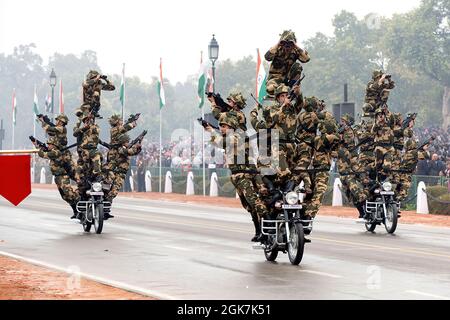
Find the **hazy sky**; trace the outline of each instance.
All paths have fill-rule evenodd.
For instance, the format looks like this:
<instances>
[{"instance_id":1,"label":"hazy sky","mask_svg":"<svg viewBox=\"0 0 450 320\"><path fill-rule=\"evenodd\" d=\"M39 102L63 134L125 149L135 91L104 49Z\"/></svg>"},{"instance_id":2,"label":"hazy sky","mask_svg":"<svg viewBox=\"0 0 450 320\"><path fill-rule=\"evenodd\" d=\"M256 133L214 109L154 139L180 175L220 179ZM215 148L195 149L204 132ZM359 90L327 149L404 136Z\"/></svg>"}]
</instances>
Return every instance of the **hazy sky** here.
<instances>
[{"instance_id":1,"label":"hazy sky","mask_svg":"<svg viewBox=\"0 0 450 320\"><path fill-rule=\"evenodd\" d=\"M126 76L136 75L147 81L158 74L159 58L163 58L164 75L172 82L185 80L187 75L196 74L199 68L200 50L204 51L204 58L207 58L207 46L214 32L220 46L219 59L237 59L247 55L255 55L258 46L264 52L277 41L282 30L291 29L295 31L299 41L305 40L319 31L328 34L332 33L331 21L333 16L343 9L354 12L360 19L370 13L375 13L385 16L408 11L420 4L420 0L346 0L334 1L316 0L312 1L286 0L282 1L283 8L274 1L262 0L257 1L235 0L222 1L206 0L177 1L173 0L153 1L131 0L126 1L104 0L95 1L91 0L62 1L52 0L27 1L23 0L0 0L0 52L10 53L19 44L35 43L39 54L47 61L53 52L78 54L87 49L97 51L100 66L105 73L121 73L122 62L126 62Z\"/></svg>"}]
</instances>

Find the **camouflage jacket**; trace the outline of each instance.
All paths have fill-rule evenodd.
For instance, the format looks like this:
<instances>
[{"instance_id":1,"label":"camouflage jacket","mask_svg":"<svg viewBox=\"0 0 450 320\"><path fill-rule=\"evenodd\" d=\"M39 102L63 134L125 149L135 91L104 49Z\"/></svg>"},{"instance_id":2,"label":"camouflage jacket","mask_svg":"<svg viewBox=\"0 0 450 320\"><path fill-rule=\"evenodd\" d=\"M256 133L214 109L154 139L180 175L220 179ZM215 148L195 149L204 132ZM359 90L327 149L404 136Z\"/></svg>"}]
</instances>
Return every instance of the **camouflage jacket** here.
<instances>
[{"instance_id":1,"label":"camouflage jacket","mask_svg":"<svg viewBox=\"0 0 450 320\"><path fill-rule=\"evenodd\" d=\"M394 145L395 148L401 151L403 149L404 145L404 131L401 125L394 125L393 133L394 137L393 141Z\"/></svg>"},{"instance_id":2,"label":"camouflage jacket","mask_svg":"<svg viewBox=\"0 0 450 320\"><path fill-rule=\"evenodd\" d=\"M342 135L342 142L343 144L351 153L355 151L356 147L355 138L355 134L352 128L351 127L347 127L344 131Z\"/></svg>"},{"instance_id":3,"label":"camouflage jacket","mask_svg":"<svg viewBox=\"0 0 450 320\"><path fill-rule=\"evenodd\" d=\"M313 165L315 169L324 169L329 170L331 165L331 159L333 156L337 156L337 152L339 145L339 138L337 134L322 134L321 136L317 136L314 140L314 145L315 151L314 156Z\"/></svg>"},{"instance_id":4,"label":"camouflage jacket","mask_svg":"<svg viewBox=\"0 0 450 320\"><path fill-rule=\"evenodd\" d=\"M339 174L344 175L358 174L362 172L358 162L353 160L350 153L347 148L341 146L338 151L337 169L338 169Z\"/></svg>"},{"instance_id":5,"label":"camouflage jacket","mask_svg":"<svg viewBox=\"0 0 450 320\"><path fill-rule=\"evenodd\" d=\"M84 81L82 86L83 88L83 103L88 104L92 106L96 105L99 106L100 102L101 91L115 91L115 86L108 80L106 80L106 84L103 79L97 80L93 79Z\"/></svg>"},{"instance_id":6,"label":"camouflage jacket","mask_svg":"<svg viewBox=\"0 0 450 320\"><path fill-rule=\"evenodd\" d=\"M381 123L375 123L371 131L375 138L374 141L376 145L381 145L392 146L394 138L393 132L390 126L385 122Z\"/></svg>"},{"instance_id":7,"label":"camouflage jacket","mask_svg":"<svg viewBox=\"0 0 450 320\"><path fill-rule=\"evenodd\" d=\"M82 133L81 145L79 146L83 149L97 149L99 141L99 137L100 131L99 126L96 124L91 124L90 126L86 127L86 126L80 129Z\"/></svg>"},{"instance_id":8,"label":"camouflage jacket","mask_svg":"<svg viewBox=\"0 0 450 320\"><path fill-rule=\"evenodd\" d=\"M272 62L270 65L268 79L269 80L273 78L283 77L287 77L290 70L293 64L298 60L303 63L306 63L310 61L310 57L307 51L295 46L294 49L289 52L284 51L277 45L268 50L265 55L265 59Z\"/></svg>"},{"instance_id":9,"label":"camouflage jacket","mask_svg":"<svg viewBox=\"0 0 450 320\"><path fill-rule=\"evenodd\" d=\"M128 123L123 125L111 127L110 132L110 145L113 146L117 145L118 143L118 138L123 134L135 128L138 125L134 122L132 123Z\"/></svg>"},{"instance_id":10,"label":"camouflage jacket","mask_svg":"<svg viewBox=\"0 0 450 320\"><path fill-rule=\"evenodd\" d=\"M235 116L239 123L239 129L244 130L242 131L247 131L246 120L245 113L240 110L233 109L226 112L228 116ZM215 119L219 120L220 117L222 113L221 108L216 105L214 101L213 103L212 101L211 106L212 113L215 118Z\"/></svg>"},{"instance_id":11,"label":"camouflage jacket","mask_svg":"<svg viewBox=\"0 0 450 320\"><path fill-rule=\"evenodd\" d=\"M134 146L128 148L124 146L118 148L116 155L110 159L111 163L108 163L112 165L110 166L114 172L121 174L125 174L128 172L130 165L130 157L133 156L137 155L141 152L142 148L135 145L132 145Z\"/></svg>"},{"instance_id":12,"label":"camouflage jacket","mask_svg":"<svg viewBox=\"0 0 450 320\"><path fill-rule=\"evenodd\" d=\"M361 130L358 130L356 135L358 140L359 149L361 152L365 152L370 151L368 152L373 152L375 148L374 141L374 136L372 132L366 128L361 128Z\"/></svg>"},{"instance_id":13,"label":"camouflage jacket","mask_svg":"<svg viewBox=\"0 0 450 320\"><path fill-rule=\"evenodd\" d=\"M297 119L302 107L303 101L303 96L299 95L301 96L294 100L294 104L291 103L286 105L282 106L277 102L274 104L263 109L263 121L258 124L259 129L271 129L278 130L280 143L285 142L295 143L295 136L297 128Z\"/></svg>"},{"instance_id":14,"label":"camouflage jacket","mask_svg":"<svg viewBox=\"0 0 450 320\"><path fill-rule=\"evenodd\" d=\"M67 173L65 168L64 167L64 160L61 152L57 149L55 149L47 151L40 149L38 153L38 155L42 158L50 160L50 168L52 175L57 176L66 175Z\"/></svg>"},{"instance_id":15,"label":"camouflage jacket","mask_svg":"<svg viewBox=\"0 0 450 320\"><path fill-rule=\"evenodd\" d=\"M61 149L62 148L66 146L67 146L68 141L67 140L67 130L65 126L59 125L52 126L48 124L44 123L43 122L42 126L45 131L48 135L48 136L56 138L52 141L54 141L57 143L57 147Z\"/></svg>"},{"instance_id":16,"label":"camouflage jacket","mask_svg":"<svg viewBox=\"0 0 450 320\"><path fill-rule=\"evenodd\" d=\"M297 123L296 136L298 141L310 144L310 145L314 144L314 140L316 136L319 122L319 119L315 111L302 111L298 116Z\"/></svg>"}]
</instances>

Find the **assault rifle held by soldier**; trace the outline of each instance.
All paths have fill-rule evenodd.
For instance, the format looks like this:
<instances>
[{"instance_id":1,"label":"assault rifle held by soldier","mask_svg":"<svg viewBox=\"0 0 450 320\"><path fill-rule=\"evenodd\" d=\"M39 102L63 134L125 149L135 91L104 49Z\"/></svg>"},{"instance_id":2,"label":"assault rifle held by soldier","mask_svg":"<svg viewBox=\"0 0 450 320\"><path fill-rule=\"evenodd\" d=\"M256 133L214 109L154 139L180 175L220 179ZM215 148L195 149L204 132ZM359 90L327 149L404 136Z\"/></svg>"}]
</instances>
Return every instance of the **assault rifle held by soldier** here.
<instances>
[{"instance_id":1,"label":"assault rifle held by soldier","mask_svg":"<svg viewBox=\"0 0 450 320\"><path fill-rule=\"evenodd\" d=\"M138 143L141 144L143 139L147 133L147 130L144 130L141 134L132 141L131 140L130 147Z\"/></svg>"},{"instance_id":2,"label":"assault rifle held by soldier","mask_svg":"<svg viewBox=\"0 0 450 320\"><path fill-rule=\"evenodd\" d=\"M429 146L436 138L436 136L432 135L434 136L432 136L422 144L419 146L418 150L424 150L425 145L426 146Z\"/></svg>"},{"instance_id":3,"label":"assault rifle held by soldier","mask_svg":"<svg viewBox=\"0 0 450 320\"><path fill-rule=\"evenodd\" d=\"M142 113L138 113L134 115L130 115L128 119L125 124L125 125L136 121L138 120L141 114Z\"/></svg>"},{"instance_id":4,"label":"assault rifle held by soldier","mask_svg":"<svg viewBox=\"0 0 450 320\"><path fill-rule=\"evenodd\" d=\"M51 123L50 117L49 119L47 115L39 114L38 113L37 117L40 121L45 123L53 127L56 125L52 122Z\"/></svg>"},{"instance_id":5,"label":"assault rifle held by soldier","mask_svg":"<svg viewBox=\"0 0 450 320\"><path fill-rule=\"evenodd\" d=\"M205 92L205 93L209 99L210 98L212 97L214 99L215 103L221 110L221 112L226 112L230 110L231 110L231 106L225 102L219 93L207 92Z\"/></svg>"},{"instance_id":6,"label":"assault rifle held by soldier","mask_svg":"<svg viewBox=\"0 0 450 320\"><path fill-rule=\"evenodd\" d=\"M288 94L288 99L292 101L296 96L294 92L294 87L299 86L305 77L307 75L303 74L298 80L297 79L293 85L292 85L290 90Z\"/></svg>"},{"instance_id":7,"label":"assault rifle held by soldier","mask_svg":"<svg viewBox=\"0 0 450 320\"><path fill-rule=\"evenodd\" d=\"M402 129L404 130L409 126L410 122L416 119L417 113L411 113L413 114L408 114L406 119L403 121L402 125Z\"/></svg>"},{"instance_id":8,"label":"assault rifle held by soldier","mask_svg":"<svg viewBox=\"0 0 450 320\"><path fill-rule=\"evenodd\" d=\"M197 120L202 126L202 127L206 129L208 127L210 127L216 130L219 130L219 128L211 124L205 120L201 118L198 118Z\"/></svg>"},{"instance_id":9,"label":"assault rifle held by soldier","mask_svg":"<svg viewBox=\"0 0 450 320\"><path fill-rule=\"evenodd\" d=\"M48 146L44 143L40 141L32 136L29 136L29 139L41 149L46 152L49 151L48 148Z\"/></svg>"}]
</instances>

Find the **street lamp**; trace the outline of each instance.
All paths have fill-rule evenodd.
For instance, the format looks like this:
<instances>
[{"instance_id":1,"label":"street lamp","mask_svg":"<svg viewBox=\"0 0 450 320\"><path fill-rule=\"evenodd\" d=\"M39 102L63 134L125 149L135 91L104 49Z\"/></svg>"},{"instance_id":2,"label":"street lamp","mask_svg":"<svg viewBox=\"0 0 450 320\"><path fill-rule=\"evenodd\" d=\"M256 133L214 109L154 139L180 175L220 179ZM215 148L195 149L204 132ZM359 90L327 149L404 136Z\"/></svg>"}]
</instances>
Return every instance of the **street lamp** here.
<instances>
[{"instance_id":1,"label":"street lamp","mask_svg":"<svg viewBox=\"0 0 450 320\"><path fill-rule=\"evenodd\" d=\"M57 78L53 68L52 69L50 76L50 85L52 89L52 93L51 110L51 118L53 122L54 110L54 89L56 85Z\"/></svg>"},{"instance_id":2,"label":"street lamp","mask_svg":"<svg viewBox=\"0 0 450 320\"><path fill-rule=\"evenodd\" d=\"M215 36L213 33L213 38L212 38L208 47L209 57L212 63L212 70L214 82L213 85L213 90L215 93L215 62L217 61L219 53L219 47L218 43L215 38Z\"/></svg>"}]
</instances>

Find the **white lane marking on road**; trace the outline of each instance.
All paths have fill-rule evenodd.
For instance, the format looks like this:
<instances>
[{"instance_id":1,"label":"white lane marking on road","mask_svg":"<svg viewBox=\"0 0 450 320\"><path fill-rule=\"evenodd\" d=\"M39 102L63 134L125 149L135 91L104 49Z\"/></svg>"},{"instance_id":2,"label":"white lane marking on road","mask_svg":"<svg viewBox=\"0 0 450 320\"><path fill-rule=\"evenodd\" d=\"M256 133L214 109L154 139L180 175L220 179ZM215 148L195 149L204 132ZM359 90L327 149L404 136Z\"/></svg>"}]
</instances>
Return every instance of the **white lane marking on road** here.
<instances>
[{"instance_id":1,"label":"white lane marking on road","mask_svg":"<svg viewBox=\"0 0 450 320\"><path fill-rule=\"evenodd\" d=\"M299 270L299 272L301 272L313 274L329 277L334 278L343 278L343 276L322 272L311 270Z\"/></svg>"},{"instance_id":2,"label":"white lane marking on road","mask_svg":"<svg viewBox=\"0 0 450 320\"><path fill-rule=\"evenodd\" d=\"M82 277L91 280L104 284L132 292L161 299L171 300L175 300L176 298L172 296L156 291L143 288L117 281L89 274L82 272L77 273ZM6 256L11 258L16 259L36 265L55 270L65 273L68 273L68 269L63 267L58 266L41 261L17 255L2 251L0 251L0 255Z\"/></svg>"},{"instance_id":3,"label":"white lane marking on road","mask_svg":"<svg viewBox=\"0 0 450 320\"><path fill-rule=\"evenodd\" d=\"M135 241L133 239L122 237L114 237L114 239L128 241Z\"/></svg>"},{"instance_id":4,"label":"white lane marking on road","mask_svg":"<svg viewBox=\"0 0 450 320\"><path fill-rule=\"evenodd\" d=\"M414 294L424 296L437 299L446 300L450 300L450 298L448 297L437 295L429 293L413 290L407 290L406 293Z\"/></svg>"},{"instance_id":5,"label":"white lane marking on road","mask_svg":"<svg viewBox=\"0 0 450 320\"><path fill-rule=\"evenodd\" d=\"M177 250L186 251L192 251L192 250L188 248L175 246L169 245L164 245L165 248L173 249Z\"/></svg>"}]
</instances>

